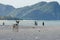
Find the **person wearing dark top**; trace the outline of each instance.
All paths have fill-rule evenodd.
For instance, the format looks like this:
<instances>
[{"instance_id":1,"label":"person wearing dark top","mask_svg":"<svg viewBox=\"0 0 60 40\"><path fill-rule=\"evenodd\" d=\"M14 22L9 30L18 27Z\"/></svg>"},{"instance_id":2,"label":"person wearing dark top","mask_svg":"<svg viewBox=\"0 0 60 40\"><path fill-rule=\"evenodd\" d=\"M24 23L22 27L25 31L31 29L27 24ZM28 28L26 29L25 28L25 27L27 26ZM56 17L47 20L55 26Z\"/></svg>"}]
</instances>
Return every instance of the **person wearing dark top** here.
<instances>
[{"instance_id":1,"label":"person wearing dark top","mask_svg":"<svg viewBox=\"0 0 60 40\"><path fill-rule=\"evenodd\" d=\"M44 22L42 24L44 27Z\"/></svg>"},{"instance_id":2,"label":"person wearing dark top","mask_svg":"<svg viewBox=\"0 0 60 40\"><path fill-rule=\"evenodd\" d=\"M3 24L4 25L5 25L4 21Z\"/></svg>"},{"instance_id":3,"label":"person wearing dark top","mask_svg":"<svg viewBox=\"0 0 60 40\"><path fill-rule=\"evenodd\" d=\"M35 26L37 26L38 25L36 21L35 22Z\"/></svg>"}]
</instances>

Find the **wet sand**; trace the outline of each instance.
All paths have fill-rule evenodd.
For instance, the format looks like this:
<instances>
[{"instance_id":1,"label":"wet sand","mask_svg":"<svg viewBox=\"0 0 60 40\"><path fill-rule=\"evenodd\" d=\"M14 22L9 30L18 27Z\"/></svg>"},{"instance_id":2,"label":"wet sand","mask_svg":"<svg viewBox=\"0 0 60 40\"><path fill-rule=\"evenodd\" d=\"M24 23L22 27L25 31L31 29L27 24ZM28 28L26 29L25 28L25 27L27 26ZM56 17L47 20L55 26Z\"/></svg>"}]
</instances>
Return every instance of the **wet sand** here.
<instances>
[{"instance_id":1,"label":"wet sand","mask_svg":"<svg viewBox=\"0 0 60 40\"><path fill-rule=\"evenodd\" d=\"M7 27L9 26L3 26L1 27L0 28L0 40L60 40L60 27L56 26L58 27L54 26L56 27L50 26L52 27L46 26L19 26L19 32L16 32L12 30L12 26ZM2 29L2 27L3 27L3 28Z\"/></svg>"}]
</instances>

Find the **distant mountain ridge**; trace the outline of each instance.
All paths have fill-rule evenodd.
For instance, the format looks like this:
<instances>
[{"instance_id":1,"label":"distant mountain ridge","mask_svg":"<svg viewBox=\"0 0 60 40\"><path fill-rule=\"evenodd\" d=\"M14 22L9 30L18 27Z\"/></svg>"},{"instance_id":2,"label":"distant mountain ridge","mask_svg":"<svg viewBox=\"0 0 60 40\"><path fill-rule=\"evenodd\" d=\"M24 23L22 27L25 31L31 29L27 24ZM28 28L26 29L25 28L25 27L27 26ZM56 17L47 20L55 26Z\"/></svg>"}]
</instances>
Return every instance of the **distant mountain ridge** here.
<instances>
[{"instance_id":1,"label":"distant mountain ridge","mask_svg":"<svg viewBox=\"0 0 60 40\"><path fill-rule=\"evenodd\" d=\"M26 6L21 8L15 8L11 6L7 5L4 5L0 4L0 19L13 20L19 20L17 19L22 20L20 19L27 20L60 20L60 6L58 2L54 1L52 2L40 2L30 6ZM2 13L2 14L1 15L1 13Z\"/></svg>"}]
</instances>

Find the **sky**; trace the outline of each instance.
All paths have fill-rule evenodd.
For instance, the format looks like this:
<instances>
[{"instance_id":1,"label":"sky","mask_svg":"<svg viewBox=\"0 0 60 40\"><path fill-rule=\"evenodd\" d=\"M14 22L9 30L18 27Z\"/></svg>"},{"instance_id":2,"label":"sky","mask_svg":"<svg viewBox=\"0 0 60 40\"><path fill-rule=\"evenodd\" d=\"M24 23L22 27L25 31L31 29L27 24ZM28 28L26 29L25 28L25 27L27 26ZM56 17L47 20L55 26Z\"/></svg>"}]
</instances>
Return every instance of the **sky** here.
<instances>
[{"instance_id":1,"label":"sky","mask_svg":"<svg viewBox=\"0 0 60 40\"><path fill-rule=\"evenodd\" d=\"M14 6L16 8L24 7L25 6L29 6L37 3L43 1L50 2L51 1L55 1L59 2L60 5L60 0L0 0L0 2L1 4L10 5Z\"/></svg>"}]
</instances>

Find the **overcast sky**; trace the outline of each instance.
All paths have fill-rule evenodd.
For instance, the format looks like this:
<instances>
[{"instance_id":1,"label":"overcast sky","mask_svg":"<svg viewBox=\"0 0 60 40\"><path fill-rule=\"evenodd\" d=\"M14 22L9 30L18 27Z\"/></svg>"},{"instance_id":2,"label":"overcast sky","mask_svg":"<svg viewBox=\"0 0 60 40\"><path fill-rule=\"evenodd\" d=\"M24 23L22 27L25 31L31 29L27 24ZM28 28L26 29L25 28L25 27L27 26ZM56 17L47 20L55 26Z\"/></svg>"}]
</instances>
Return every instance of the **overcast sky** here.
<instances>
[{"instance_id":1,"label":"overcast sky","mask_svg":"<svg viewBox=\"0 0 60 40\"><path fill-rule=\"evenodd\" d=\"M7 5L11 5L17 8L26 6L34 4L39 2L44 1L50 2L51 1L56 1L60 3L60 0L0 0L0 3Z\"/></svg>"}]
</instances>

